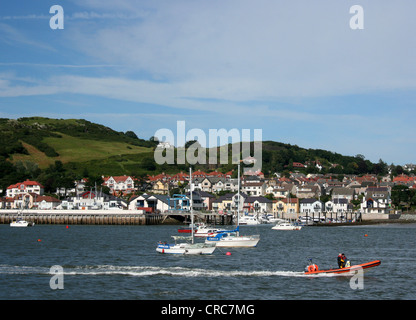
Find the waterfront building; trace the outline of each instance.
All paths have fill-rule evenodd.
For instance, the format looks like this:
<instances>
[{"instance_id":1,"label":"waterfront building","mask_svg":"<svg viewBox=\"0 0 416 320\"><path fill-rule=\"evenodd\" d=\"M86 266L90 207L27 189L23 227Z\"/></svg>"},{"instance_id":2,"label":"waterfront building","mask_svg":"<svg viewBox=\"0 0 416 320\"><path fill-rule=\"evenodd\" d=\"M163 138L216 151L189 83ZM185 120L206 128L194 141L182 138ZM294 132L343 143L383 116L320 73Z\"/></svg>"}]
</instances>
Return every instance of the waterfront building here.
<instances>
[{"instance_id":1,"label":"waterfront building","mask_svg":"<svg viewBox=\"0 0 416 320\"><path fill-rule=\"evenodd\" d=\"M43 195L44 193L44 187L39 183L35 181L26 180L26 181L17 183L9 186L6 191L6 197L8 197L12 198L18 195L28 194L29 193L33 193L39 195Z\"/></svg>"}]
</instances>

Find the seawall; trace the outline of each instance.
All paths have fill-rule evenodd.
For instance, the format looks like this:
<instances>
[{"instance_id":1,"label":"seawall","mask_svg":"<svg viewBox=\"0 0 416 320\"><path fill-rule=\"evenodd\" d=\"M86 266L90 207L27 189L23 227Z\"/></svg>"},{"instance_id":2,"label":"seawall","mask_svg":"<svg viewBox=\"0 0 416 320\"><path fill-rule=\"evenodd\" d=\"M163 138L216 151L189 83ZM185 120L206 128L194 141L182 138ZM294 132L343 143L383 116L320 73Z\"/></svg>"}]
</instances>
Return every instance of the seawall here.
<instances>
[{"instance_id":1,"label":"seawall","mask_svg":"<svg viewBox=\"0 0 416 320\"><path fill-rule=\"evenodd\" d=\"M116 211L104 210L90 210L86 211L80 210L72 211L74 210L28 210L20 213L16 210L0 210L0 224L7 224L20 218L37 224L63 224L72 225L76 224L97 225L151 225L160 224L166 221L168 217L160 214L142 214L121 210Z\"/></svg>"}]
</instances>

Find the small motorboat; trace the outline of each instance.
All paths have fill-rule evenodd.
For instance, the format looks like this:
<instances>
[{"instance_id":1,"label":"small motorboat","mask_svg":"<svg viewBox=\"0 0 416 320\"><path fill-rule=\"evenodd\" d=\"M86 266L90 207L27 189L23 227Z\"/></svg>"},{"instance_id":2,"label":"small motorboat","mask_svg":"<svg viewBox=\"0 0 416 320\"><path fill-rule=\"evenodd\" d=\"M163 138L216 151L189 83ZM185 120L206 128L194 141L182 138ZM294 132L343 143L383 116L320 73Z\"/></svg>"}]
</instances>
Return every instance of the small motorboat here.
<instances>
[{"instance_id":1,"label":"small motorboat","mask_svg":"<svg viewBox=\"0 0 416 320\"><path fill-rule=\"evenodd\" d=\"M335 268L323 270L319 270L318 266L311 261L309 265L306 267L305 274L309 275L316 274L338 274L350 272L350 271L353 272L360 269L366 269L370 268L375 267L381 264L381 260L375 260L373 261L361 264L353 265L351 266L347 260L347 264L346 267L342 268Z\"/></svg>"},{"instance_id":2,"label":"small motorboat","mask_svg":"<svg viewBox=\"0 0 416 320\"><path fill-rule=\"evenodd\" d=\"M285 222L281 222L277 223L274 227L271 228L274 230L301 230L302 226L298 225L298 224L287 221L283 221Z\"/></svg>"},{"instance_id":3,"label":"small motorboat","mask_svg":"<svg viewBox=\"0 0 416 320\"><path fill-rule=\"evenodd\" d=\"M35 223L24 220L17 220L10 223L11 228L12 227L24 227L33 226L34 224Z\"/></svg>"}]
</instances>

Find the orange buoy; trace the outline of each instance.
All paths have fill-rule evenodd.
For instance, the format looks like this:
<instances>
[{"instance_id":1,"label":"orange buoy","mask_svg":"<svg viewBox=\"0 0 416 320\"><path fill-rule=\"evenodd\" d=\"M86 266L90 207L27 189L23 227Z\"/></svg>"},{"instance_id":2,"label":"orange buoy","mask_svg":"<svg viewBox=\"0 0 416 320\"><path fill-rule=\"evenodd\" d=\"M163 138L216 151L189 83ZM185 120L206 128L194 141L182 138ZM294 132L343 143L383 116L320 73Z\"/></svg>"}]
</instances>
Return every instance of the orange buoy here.
<instances>
[{"instance_id":1,"label":"orange buoy","mask_svg":"<svg viewBox=\"0 0 416 320\"><path fill-rule=\"evenodd\" d=\"M41 239L37 239L37 242L41 242L42 240Z\"/></svg>"},{"instance_id":2,"label":"orange buoy","mask_svg":"<svg viewBox=\"0 0 416 320\"><path fill-rule=\"evenodd\" d=\"M366 234L363 236L367 237L369 235Z\"/></svg>"}]
</instances>

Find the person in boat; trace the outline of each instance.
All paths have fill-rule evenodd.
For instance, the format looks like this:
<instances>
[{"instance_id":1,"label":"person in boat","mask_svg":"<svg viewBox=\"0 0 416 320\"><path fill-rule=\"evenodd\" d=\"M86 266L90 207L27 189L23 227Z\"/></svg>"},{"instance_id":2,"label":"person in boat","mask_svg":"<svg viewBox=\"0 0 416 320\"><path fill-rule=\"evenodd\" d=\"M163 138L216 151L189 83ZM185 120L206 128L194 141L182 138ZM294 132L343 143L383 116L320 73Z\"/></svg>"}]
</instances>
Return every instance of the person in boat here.
<instances>
[{"instance_id":1,"label":"person in boat","mask_svg":"<svg viewBox=\"0 0 416 320\"><path fill-rule=\"evenodd\" d=\"M337 258L338 266L340 268L345 268L346 263L347 259L344 253L339 253L339 254Z\"/></svg>"},{"instance_id":2,"label":"person in boat","mask_svg":"<svg viewBox=\"0 0 416 320\"><path fill-rule=\"evenodd\" d=\"M337 258L338 268L342 268L342 255L340 252Z\"/></svg>"},{"instance_id":3,"label":"person in boat","mask_svg":"<svg viewBox=\"0 0 416 320\"><path fill-rule=\"evenodd\" d=\"M343 252L342 254L342 268L345 268L346 266L347 258Z\"/></svg>"}]
</instances>

